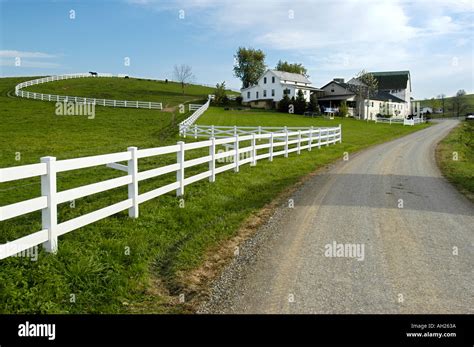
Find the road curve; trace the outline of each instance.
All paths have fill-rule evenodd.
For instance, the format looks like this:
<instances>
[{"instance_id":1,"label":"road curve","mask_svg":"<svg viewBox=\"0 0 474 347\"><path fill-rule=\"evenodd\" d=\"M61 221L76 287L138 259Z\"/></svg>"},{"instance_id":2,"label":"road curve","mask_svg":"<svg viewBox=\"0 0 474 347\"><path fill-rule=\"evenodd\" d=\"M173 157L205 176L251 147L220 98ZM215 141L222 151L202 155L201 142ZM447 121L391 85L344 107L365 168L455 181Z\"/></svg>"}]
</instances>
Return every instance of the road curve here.
<instances>
[{"instance_id":1,"label":"road curve","mask_svg":"<svg viewBox=\"0 0 474 347\"><path fill-rule=\"evenodd\" d=\"M311 178L292 197L295 207L281 206L267 224L258 231L255 237L244 244L238 255L215 283L210 299L198 311L203 313L474 313L473 245L474 241L474 205L454 189L441 175L435 163L435 146L458 123L454 121L443 121L429 128L361 152L329 167L327 171ZM349 254L349 248L358 246L359 254ZM335 244L340 253L332 253L330 247Z\"/></svg>"}]
</instances>

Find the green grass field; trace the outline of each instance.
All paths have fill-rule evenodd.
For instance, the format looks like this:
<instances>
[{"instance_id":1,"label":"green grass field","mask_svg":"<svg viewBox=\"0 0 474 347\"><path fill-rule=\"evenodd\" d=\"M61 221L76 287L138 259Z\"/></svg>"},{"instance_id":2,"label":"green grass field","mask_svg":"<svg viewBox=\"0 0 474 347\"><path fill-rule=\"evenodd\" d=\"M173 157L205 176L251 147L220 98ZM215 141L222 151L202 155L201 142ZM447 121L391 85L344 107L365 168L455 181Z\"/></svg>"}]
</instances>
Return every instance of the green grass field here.
<instances>
[{"instance_id":1,"label":"green grass field","mask_svg":"<svg viewBox=\"0 0 474 347\"><path fill-rule=\"evenodd\" d=\"M180 83L170 82L129 78L130 79L101 77L99 78L82 78L50 82L25 88L24 91L38 92L51 94L121 100L163 102L163 107L170 107L178 105L182 103L202 101L206 100L208 95L214 93L214 88L190 84L185 87L183 95ZM228 91L229 94L239 94L232 91Z\"/></svg>"},{"instance_id":2,"label":"green grass field","mask_svg":"<svg viewBox=\"0 0 474 347\"><path fill-rule=\"evenodd\" d=\"M58 255L49 255L40 250L38 261L13 257L0 261L0 313L165 313L186 311L187 307L176 303L178 294L190 291L182 284L183 275L200 266L205 258L205 254L236 234L243 222L258 211L286 189L314 170L342 157L344 152L353 152L418 130L426 126L406 127L395 125L367 123L349 119L323 120L309 119L301 116L259 111L228 111L213 107L198 121L202 124L296 126L321 126L342 124L344 143L284 158L276 157L274 162L260 161L256 167L242 166L239 174L228 172L218 175L214 184L202 181L185 188L185 208L180 208L180 201L171 193L140 205L140 217L132 220L123 212L60 237ZM41 156L52 155L61 159L123 151L129 146L145 148L178 142L176 123L186 116L153 110L97 108L95 120L79 116L55 116L53 103L8 97L15 84L28 78L0 78L0 113L2 126L0 166L4 167L37 163ZM59 206L59 220L63 221L125 199L126 187L76 200L74 205L66 203ZM58 178L58 191L118 176L120 172L104 167L61 173ZM38 196L41 191L38 178L0 184L0 206ZM40 211L0 223L0 244L40 229ZM140 171L177 160L172 156L139 160ZM175 179L173 175L140 183L140 194ZM187 159L207 153L205 149L188 153ZM205 170L203 166L187 170L187 176ZM122 91L117 86L117 93L107 96L114 98L123 97ZM73 294L76 302L70 302Z\"/></svg>"},{"instance_id":3,"label":"green grass field","mask_svg":"<svg viewBox=\"0 0 474 347\"><path fill-rule=\"evenodd\" d=\"M474 126L473 122L463 122L458 126L438 145L437 152L437 158L438 164L444 176L451 182L474 203Z\"/></svg>"}]
</instances>

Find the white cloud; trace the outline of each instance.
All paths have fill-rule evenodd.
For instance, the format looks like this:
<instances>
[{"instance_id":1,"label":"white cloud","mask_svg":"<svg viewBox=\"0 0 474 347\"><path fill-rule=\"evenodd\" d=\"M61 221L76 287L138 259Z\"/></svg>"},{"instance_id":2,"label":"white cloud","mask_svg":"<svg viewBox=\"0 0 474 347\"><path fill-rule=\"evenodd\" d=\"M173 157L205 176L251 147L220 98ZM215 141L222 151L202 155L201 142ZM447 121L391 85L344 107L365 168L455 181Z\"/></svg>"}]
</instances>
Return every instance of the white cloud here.
<instances>
[{"instance_id":1,"label":"white cloud","mask_svg":"<svg viewBox=\"0 0 474 347\"><path fill-rule=\"evenodd\" d=\"M206 29L210 39L222 38L266 50L281 51L278 55L285 59L306 63L314 83L322 76L336 75L347 77L364 68L371 70L410 70L414 79L432 82L431 88L443 89L443 85L432 85L437 77L440 84L463 81L462 87L472 90L472 44L474 9L472 0L423 0L419 1L397 0L326 0L318 1L302 0L298 1L274 0L180 0L172 2L145 0L143 5L158 11L177 11L183 8L186 12L186 20L190 23ZM454 68L450 67L450 63L457 55L464 63ZM442 51L444 56L437 56ZM452 79L445 78L452 75Z\"/></svg>"},{"instance_id":2,"label":"white cloud","mask_svg":"<svg viewBox=\"0 0 474 347\"><path fill-rule=\"evenodd\" d=\"M10 50L0 50L0 57L7 58L18 58L16 57L23 58L54 58L58 56L41 52L30 52L26 51Z\"/></svg>"},{"instance_id":3,"label":"white cloud","mask_svg":"<svg viewBox=\"0 0 474 347\"><path fill-rule=\"evenodd\" d=\"M62 66L54 61L51 61L58 57L57 55L40 52L21 51L15 50L0 50L0 66L16 67L21 68L41 68L39 69L58 68ZM45 59L49 61L44 61Z\"/></svg>"}]
</instances>

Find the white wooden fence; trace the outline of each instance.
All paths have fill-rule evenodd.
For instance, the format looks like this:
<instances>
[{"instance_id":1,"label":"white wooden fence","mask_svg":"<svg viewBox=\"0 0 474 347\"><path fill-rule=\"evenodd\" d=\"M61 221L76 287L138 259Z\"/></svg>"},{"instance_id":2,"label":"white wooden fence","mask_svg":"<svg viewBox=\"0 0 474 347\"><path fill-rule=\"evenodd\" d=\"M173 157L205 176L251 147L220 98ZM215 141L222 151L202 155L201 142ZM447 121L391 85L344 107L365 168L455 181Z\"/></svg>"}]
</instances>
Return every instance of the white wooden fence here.
<instances>
[{"instance_id":1,"label":"white wooden fence","mask_svg":"<svg viewBox=\"0 0 474 347\"><path fill-rule=\"evenodd\" d=\"M15 86L15 95L19 97L47 101L62 102L91 103L96 105L114 107L139 108L154 109L163 110L162 103L155 102L139 101L117 100L92 98L47 94L31 92L22 90L22 88L30 86L54 81L78 78L95 78L89 74L69 74L67 75L60 75L47 77L24 82L23 82ZM98 77L114 77L110 74L98 74Z\"/></svg>"},{"instance_id":2,"label":"white wooden fence","mask_svg":"<svg viewBox=\"0 0 474 347\"><path fill-rule=\"evenodd\" d=\"M397 124L402 124L404 123L404 119L394 118L388 118L380 117L376 117L375 119L375 123L380 123Z\"/></svg>"},{"instance_id":3,"label":"white wooden fence","mask_svg":"<svg viewBox=\"0 0 474 347\"><path fill-rule=\"evenodd\" d=\"M185 133L187 128L195 122L209 107L209 105L211 100L209 97L207 101L204 105L199 105L200 107L196 109L195 110L191 116L187 118L179 124L179 131L180 135L186 134ZM193 104L194 106L193 108L198 105ZM192 110L190 105L189 109Z\"/></svg>"},{"instance_id":4,"label":"white wooden fence","mask_svg":"<svg viewBox=\"0 0 474 347\"><path fill-rule=\"evenodd\" d=\"M225 126L203 125L199 125L193 124L184 129L183 130L181 135L185 137L189 135L196 139L199 137L212 138L210 137L221 138L230 137L255 134L259 135L262 134L284 134L288 132L307 131L312 130L313 134L319 134L319 132L331 134L340 130L339 127L275 127L249 126Z\"/></svg>"},{"instance_id":5,"label":"white wooden fence","mask_svg":"<svg viewBox=\"0 0 474 347\"><path fill-rule=\"evenodd\" d=\"M314 147L328 146L342 141L342 131L341 126L334 128L301 130L282 133L265 133L206 140L192 143L179 142L175 145L140 150L132 146L125 152L62 160L57 161L55 157L42 157L40 163L0 169L0 183L41 176L41 196L0 207L0 222L35 211L42 210L42 228L38 231L5 244L0 245L0 259L14 255L42 243L47 252L56 252L58 245L58 237L77 229L128 209L129 217L135 218L139 217L139 204L175 190L178 196L183 196L186 186L204 179L214 182L217 174L230 170L239 171L239 167L245 164L256 165L258 160L267 159L272 161L274 157L282 155L286 157L293 152L299 153L305 149L309 151ZM57 208L58 204L117 188L128 185L128 199L63 222L58 223ZM127 175L62 191L57 191L57 173L87 168L103 165L126 172ZM139 172L139 159L168 154L176 153L176 163ZM176 171L176 181L140 194L139 189L139 182ZM185 161L185 152L200 148L208 148L210 154ZM191 167L208 163L207 171L185 178L185 170ZM216 162L229 157L234 158L232 163L217 167ZM216 146L223 146L231 144L233 149L224 151L216 151ZM256 140L267 140L261 144L257 144ZM247 154L246 158L240 159L242 154ZM125 160L127 165L117 164ZM241 144L247 147L241 148Z\"/></svg>"},{"instance_id":6,"label":"white wooden fence","mask_svg":"<svg viewBox=\"0 0 474 347\"><path fill-rule=\"evenodd\" d=\"M404 119L404 120L403 124L406 125L415 126L413 125L421 124L426 122L426 118L425 120L422 116L420 117L414 117L411 119Z\"/></svg>"},{"instance_id":7,"label":"white wooden fence","mask_svg":"<svg viewBox=\"0 0 474 347\"><path fill-rule=\"evenodd\" d=\"M377 117L375 120L376 123L383 123L396 124L400 124L414 126L414 125L424 123L426 120L422 117L415 117L412 119L389 118L387 118Z\"/></svg>"}]
</instances>

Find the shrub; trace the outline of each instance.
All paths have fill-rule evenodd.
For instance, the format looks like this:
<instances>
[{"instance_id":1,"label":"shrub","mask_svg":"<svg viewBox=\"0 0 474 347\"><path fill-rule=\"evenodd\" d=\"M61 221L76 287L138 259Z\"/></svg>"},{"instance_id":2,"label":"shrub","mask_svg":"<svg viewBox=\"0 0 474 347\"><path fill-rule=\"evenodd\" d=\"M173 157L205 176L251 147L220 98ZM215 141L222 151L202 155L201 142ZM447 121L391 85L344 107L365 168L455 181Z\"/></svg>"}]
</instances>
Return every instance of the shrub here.
<instances>
[{"instance_id":1,"label":"shrub","mask_svg":"<svg viewBox=\"0 0 474 347\"><path fill-rule=\"evenodd\" d=\"M278 110L279 112L288 113L288 111L290 103L290 99L287 94L284 94L283 98L278 102Z\"/></svg>"},{"instance_id":2,"label":"shrub","mask_svg":"<svg viewBox=\"0 0 474 347\"><path fill-rule=\"evenodd\" d=\"M343 117L347 116L348 112L348 109L347 104L344 100L339 107L338 116Z\"/></svg>"},{"instance_id":3,"label":"shrub","mask_svg":"<svg viewBox=\"0 0 474 347\"><path fill-rule=\"evenodd\" d=\"M306 108L306 104L307 104L302 90L299 90L295 102L295 110L294 110L296 114L302 114L305 112Z\"/></svg>"}]
</instances>

